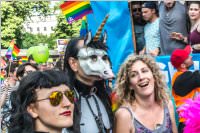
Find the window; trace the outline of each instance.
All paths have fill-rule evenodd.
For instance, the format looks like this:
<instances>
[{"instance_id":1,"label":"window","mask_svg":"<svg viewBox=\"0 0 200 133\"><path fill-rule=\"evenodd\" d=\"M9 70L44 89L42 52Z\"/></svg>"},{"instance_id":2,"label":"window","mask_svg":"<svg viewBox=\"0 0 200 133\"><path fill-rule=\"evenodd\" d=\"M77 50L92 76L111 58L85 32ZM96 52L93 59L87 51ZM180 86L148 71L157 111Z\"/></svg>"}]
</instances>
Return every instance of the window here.
<instances>
[{"instance_id":1,"label":"window","mask_svg":"<svg viewBox=\"0 0 200 133\"><path fill-rule=\"evenodd\" d=\"M40 31L40 29L41 28L37 27L37 31Z\"/></svg>"},{"instance_id":2,"label":"window","mask_svg":"<svg viewBox=\"0 0 200 133\"><path fill-rule=\"evenodd\" d=\"M48 28L44 27L44 31L48 30L46 29Z\"/></svg>"},{"instance_id":3,"label":"window","mask_svg":"<svg viewBox=\"0 0 200 133\"><path fill-rule=\"evenodd\" d=\"M30 32L33 32L33 30L30 26Z\"/></svg>"}]
</instances>

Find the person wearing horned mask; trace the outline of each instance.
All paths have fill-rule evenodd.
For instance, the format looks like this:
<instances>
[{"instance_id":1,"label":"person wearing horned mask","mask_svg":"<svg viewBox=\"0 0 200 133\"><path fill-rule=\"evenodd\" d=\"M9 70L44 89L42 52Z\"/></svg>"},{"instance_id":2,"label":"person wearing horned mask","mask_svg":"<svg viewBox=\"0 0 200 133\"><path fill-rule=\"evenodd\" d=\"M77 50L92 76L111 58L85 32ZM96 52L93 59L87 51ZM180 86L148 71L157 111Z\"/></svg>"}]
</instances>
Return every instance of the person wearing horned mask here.
<instances>
[{"instance_id":1,"label":"person wearing horned mask","mask_svg":"<svg viewBox=\"0 0 200 133\"><path fill-rule=\"evenodd\" d=\"M76 96L77 99L75 103L74 120L74 132L79 133L107 133L111 131L113 123L113 116L111 108L111 102L109 98L109 94L107 92L108 88L106 84L106 80L114 78L114 75L111 69L111 64L107 52L107 48L106 44L107 34L104 34L103 38L99 39L99 37L108 17L107 15L96 34L92 39L91 32L88 33L86 39L80 38L75 38L70 40L66 48L64 62L64 71L66 71L71 78L71 82L73 83Z\"/></svg>"}]
</instances>

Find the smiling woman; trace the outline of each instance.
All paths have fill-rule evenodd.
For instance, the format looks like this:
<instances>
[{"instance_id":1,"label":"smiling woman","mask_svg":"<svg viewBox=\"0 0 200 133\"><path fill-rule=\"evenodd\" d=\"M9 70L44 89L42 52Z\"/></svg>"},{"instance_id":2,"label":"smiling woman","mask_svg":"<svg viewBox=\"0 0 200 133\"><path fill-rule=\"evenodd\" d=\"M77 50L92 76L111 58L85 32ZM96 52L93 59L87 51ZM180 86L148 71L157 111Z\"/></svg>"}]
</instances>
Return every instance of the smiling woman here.
<instances>
[{"instance_id":1,"label":"smiling woman","mask_svg":"<svg viewBox=\"0 0 200 133\"><path fill-rule=\"evenodd\" d=\"M136 133L142 132L149 133L153 133L162 132L169 133L174 132L172 133L177 133L176 123L175 125L174 111L172 103L169 99L166 90L167 88L163 77L159 68L153 58L143 55L136 56L131 54L125 62L121 67L119 71L116 83L115 91L116 91L119 99L120 107L115 114L115 120L114 132L117 133Z\"/></svg>"},{"instance_id":2,"label":"smiling woman","mask_svg":"<svg viewBox=\"0 0 200 133\"><path fill-rule=\"evenodd\" d=\"M31 73L21 80L20 83L19 88L11 94L11 106L12 104L11 110L9 110L3 118L3 125L8 127L8 133L35 133L40 132L57 133L61 133L62 129L65 128L72 127L73 123L74 95L73 91L69 89L71 88L69 83L68 78L66 74L59 71L49 70L41 72L39 71Z\"/></svg>"},{"instance_id":3,"label":"smiling woman","mask_svg":"<svg viewBox=\"0 0 200 133\"><path fill-rule=\"evenodd\" d=\"M191 45L193 50L192 53L200 53L200 1L188 1L187 0L186 5L188 5L188 15L190 20L189 22L190 28L190 32L188 36L184 36L183 34L175 32L171 33L171 38L176 40L181 41L190 45Z\"/></svg>"}]
</instances>

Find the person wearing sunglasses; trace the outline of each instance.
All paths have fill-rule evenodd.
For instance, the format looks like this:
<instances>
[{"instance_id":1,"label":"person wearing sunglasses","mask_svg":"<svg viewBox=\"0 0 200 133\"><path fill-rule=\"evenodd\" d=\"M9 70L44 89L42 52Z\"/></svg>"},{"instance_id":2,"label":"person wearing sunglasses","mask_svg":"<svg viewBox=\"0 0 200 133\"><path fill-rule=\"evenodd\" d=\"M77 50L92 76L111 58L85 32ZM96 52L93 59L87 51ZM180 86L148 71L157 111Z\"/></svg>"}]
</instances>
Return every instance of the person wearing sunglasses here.
<instances>
[{"instance_id":1,"label":"person wearing sunglasses","mask_svg":"<svg viewBox=\"0 0 200 133\"><path fill-rule=\"evenodd\" d=\"M134 33L132 34L135 34L136 42L136 51L138 55L141 52L145 45L144 32L144 27L146 23L142 17L142 15L141 6L143 2L139 1L131 1L129 5L131 10L132 10L132 13L131 13L134 26Z\"/></svg>"},{"instance_id":2,"label":"person wearing sunglasses","mask_svg":"<svg viewBox=\"0 0 200 133\"><path fill-rule=\"evenodd\" d=\"M64 72L52 70L48 70L43 72L39 71L33 72L23 78L20 82L19 88L15 91L11 93L11 102L12 108L4 115L2 123L3 126L7 126L9 133L61 133L63 128L67 128L72 127L73 123L74 96L74 92L70 89L71 87L68 78Z\"/></svg>"}]
</instances>

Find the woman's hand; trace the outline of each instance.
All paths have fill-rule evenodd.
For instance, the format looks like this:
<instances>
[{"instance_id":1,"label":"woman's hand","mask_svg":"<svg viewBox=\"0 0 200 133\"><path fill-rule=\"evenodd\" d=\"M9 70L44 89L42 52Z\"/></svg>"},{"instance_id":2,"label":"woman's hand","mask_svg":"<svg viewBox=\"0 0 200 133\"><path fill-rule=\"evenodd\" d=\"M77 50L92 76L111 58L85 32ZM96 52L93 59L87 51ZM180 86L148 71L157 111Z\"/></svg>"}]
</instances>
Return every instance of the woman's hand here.
<instances>
[{"instance_id":1,"label":"woman's hand","mask_svg":"<svg viewBox=\"0 0 200 133\"><path fill-rule=\"evenodd\" d=\"M196 44L192 45L192 48L196 50L200 50L200 44Z\"/></svg>"},{"instance_id":2,"label":"woman's hand","mask_svg":"<svg viewBox=\"0 0 200 133\"><path fill-rule=\"evenodd\" d=\"M172 32L170 35L170 38L181 41L185 41L184 40L185 37L180 33L176 32Z\"/></svg>"},{"instance_id":3,"label":"woman's hand","mask_svg":"<svg viewBox=\"0 0 200 133\"><path fill-rule=\"evenodd\" d=\"M144 55L145 53L146 48L144 47L140 52L139 50L139 55Z\"/></svg>"},{"instance_id":4,"label":"woman's hand","mask_svg":"<svg viewBox=\"0 0 200 133\"><path fill-rule=\"evenodd\" d=\"M159 49L160 48L157 48L152 51L150 51L150 55L154 57L157 56L158 56L159 52L160 52Z\"/></svg>"}]
</instances>

